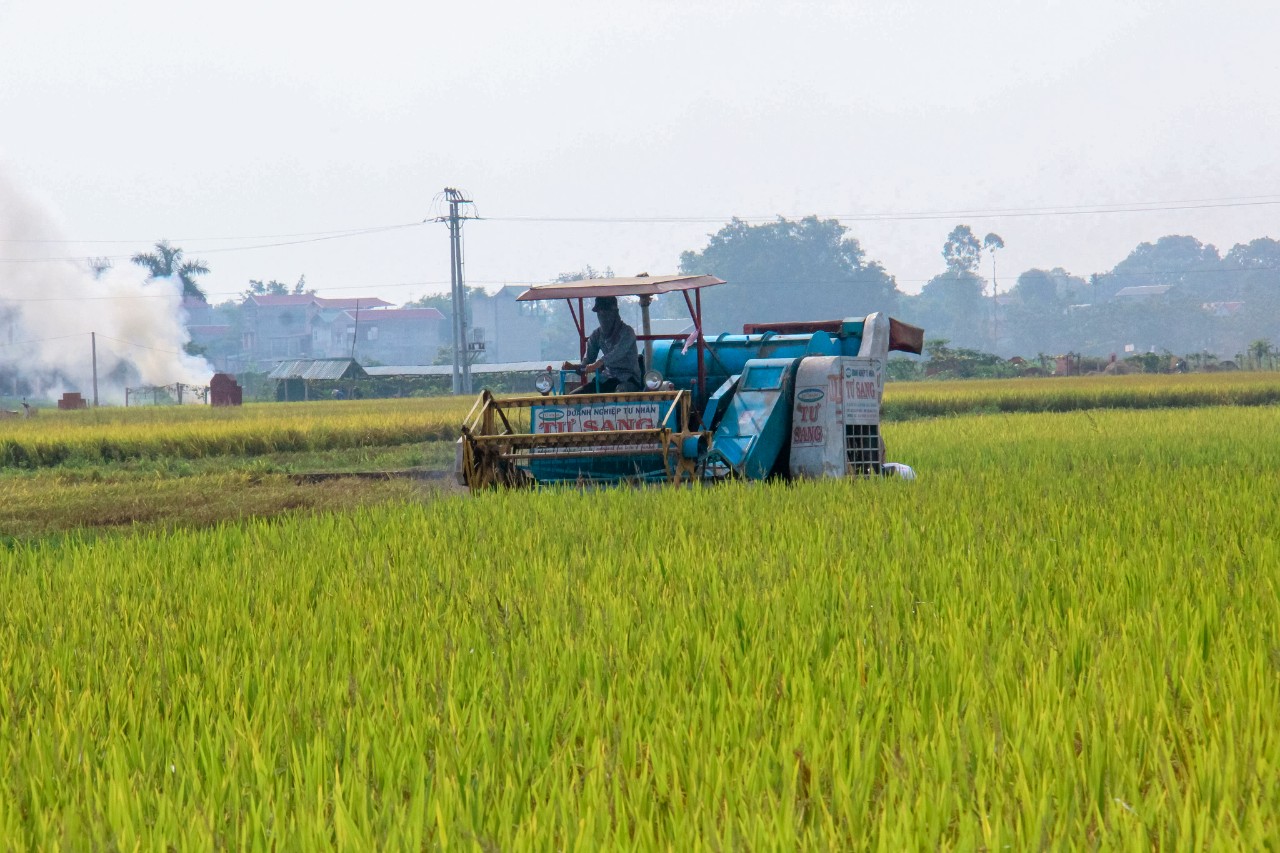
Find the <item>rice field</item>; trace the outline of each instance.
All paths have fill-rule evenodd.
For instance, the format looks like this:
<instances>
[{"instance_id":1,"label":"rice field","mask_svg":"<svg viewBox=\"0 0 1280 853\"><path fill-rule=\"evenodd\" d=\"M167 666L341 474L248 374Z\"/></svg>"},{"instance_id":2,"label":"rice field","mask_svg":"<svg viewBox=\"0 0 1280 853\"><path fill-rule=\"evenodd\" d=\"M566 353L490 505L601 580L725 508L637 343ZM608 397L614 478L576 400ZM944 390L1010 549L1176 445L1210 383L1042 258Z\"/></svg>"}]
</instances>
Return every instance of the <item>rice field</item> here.
<instances>
[{"instance_id":1,"label":"rice field","mask_svg":"<svg viewBox=\"0 0 1280 853\"><path fill-rule=\"evenodd\" d=\"M1165 375L1088 376L994 380L934 381L889 383L885 389L884 418L897 420L971 413L1016 412L1064 412L1100 408L1173 408L1230 405L1267 405L1280 403L1280 374L1266 372Z\"/></svg>"},{"instance_id":2,"label":"rice field","mask_svg":"<svg viewBox=\"0 0 1280 853\"><path fill-rule=\"evenodd\" d=\"M242 407L212 409L205 406L109 408L69 412L42 410L35 419L0 419L0 471L158 459L205 459L223 456L254 457L274 454L347 450L453 440L474 398L443 397L246 405ZM885 391L884 418L893 421L963 414L1006 412L1061 412L1100 408L1156 408L1225 405L1252 406L1280 403L1280 373L1222 373L1166 376L1097 376L1043 379L889 383Z\"/></svg>"},{"instance_id":3,"label":"rice field","mask_svg":"<svg viewBox=\"0 0 1280 853\"><path fill-rule=\"evenodd\" d=\"M1274 849L1280 842L1280 508L1280 409L1256 407L965 416L890 425L890 456L916 466L918 481L751 484L708 489L509 492L107 539L20 545L0 553L0 847L159 849L990 849Z\"/></svg>"},{"instance_id":4,"label":"rice field","mask_svg":"<svg viewBox=\"0 0 1280 853\"><path fill-rule=\"evenodd\" d=\"M200 405L156 407L112 408L69 412L43 411L35 418L0 420L0 468L40 468L73 462L96 463L145 458L199 459L214 456L254 456L297 451L320 451L456 439L457 426L472 403L458 398L411 398L358 401L256 404L216 409Z\"/></svg>"}]
</instances>

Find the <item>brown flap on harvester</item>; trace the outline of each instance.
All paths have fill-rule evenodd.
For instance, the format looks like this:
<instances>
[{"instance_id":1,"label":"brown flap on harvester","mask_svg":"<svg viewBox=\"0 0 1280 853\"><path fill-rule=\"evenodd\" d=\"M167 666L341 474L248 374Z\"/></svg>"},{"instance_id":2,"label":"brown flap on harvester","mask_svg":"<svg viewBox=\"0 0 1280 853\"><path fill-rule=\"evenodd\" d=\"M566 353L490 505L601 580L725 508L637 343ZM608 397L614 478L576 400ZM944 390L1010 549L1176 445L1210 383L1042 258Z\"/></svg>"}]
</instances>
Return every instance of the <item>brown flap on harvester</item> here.
<instances>
[{"instance_id":1,"label":"brown flap on harvester","mask_svg":"<svg viewBox=\"0 0 1280 853\"><path fill-rule=\"evenodd\" d=\"M922 355L924 339L924 329L890 318L890 329L889 350L905 352Z\"/></svg>"}]
</instances>

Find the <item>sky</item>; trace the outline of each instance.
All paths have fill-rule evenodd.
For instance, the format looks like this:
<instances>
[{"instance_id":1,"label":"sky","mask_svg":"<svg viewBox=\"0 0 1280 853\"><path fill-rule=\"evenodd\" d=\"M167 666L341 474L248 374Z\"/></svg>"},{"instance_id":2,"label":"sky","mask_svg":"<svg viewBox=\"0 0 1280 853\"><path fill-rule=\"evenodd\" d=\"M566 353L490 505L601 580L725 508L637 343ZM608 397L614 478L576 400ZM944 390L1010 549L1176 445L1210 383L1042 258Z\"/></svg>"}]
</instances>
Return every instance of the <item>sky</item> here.
<instances>
[{"instance_id":1,"label":"sky","mask_svg":"<svg viewBox=\"0 0 1280 853\"><path fill-rule=\"evenodd\" d=\"M1061 266L1081 276L1110 269L1140 242L1187 233L1222 249L1263 236L1280 237L1280 100L1273 96L1280 79L1280 3L1225 2L834 2L685 0L637 2L306 3L0 0L0 174L55 224L55 237L0 242L0 294L9 269L104 255L129 270L128 256L166 238L213 270L200 281L216 302L242 291L250 279L305 280L324 296L376 295L395 302L448 290L448 237L439 193L447 186L464 189L481 218L464 225L467 280L488 287L539 282L588 265L622 274L675 272L682 250L698 250L729 217L833 216L911 293L943 268L941 245L956 223L1004 237L998 272L1005 290L1021 270Z\"/></svg>"}]
</instances>

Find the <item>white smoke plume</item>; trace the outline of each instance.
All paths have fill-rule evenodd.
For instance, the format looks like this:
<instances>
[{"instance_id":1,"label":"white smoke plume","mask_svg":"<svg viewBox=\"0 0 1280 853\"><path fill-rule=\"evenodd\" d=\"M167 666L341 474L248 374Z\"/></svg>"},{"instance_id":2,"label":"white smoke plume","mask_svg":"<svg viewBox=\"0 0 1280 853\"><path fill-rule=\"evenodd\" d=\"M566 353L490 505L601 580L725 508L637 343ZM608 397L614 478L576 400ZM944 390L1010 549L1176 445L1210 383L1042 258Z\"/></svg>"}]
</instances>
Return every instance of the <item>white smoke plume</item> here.
<instances>
[{"instance_id":1,"label":"white smoke plume","mask_svg":"<svg viewBox=\"0 0 1280 853\"><path fill-rule=\"evenodd\" d=\"M147 271L121 259L96 278L88 260L47 260L73 255L73 245L62 241L50 216L0 171L0 394L53 400L66 391L79 391L86 400L92 400L91 333L96 333L98 391L100 403L125 403L125 387L182 383L207 386L213 370L204 359L186 354L182 349L189 341L182 304L182 284L175 279L147 279Z\"/></svg>"}]
</instances>

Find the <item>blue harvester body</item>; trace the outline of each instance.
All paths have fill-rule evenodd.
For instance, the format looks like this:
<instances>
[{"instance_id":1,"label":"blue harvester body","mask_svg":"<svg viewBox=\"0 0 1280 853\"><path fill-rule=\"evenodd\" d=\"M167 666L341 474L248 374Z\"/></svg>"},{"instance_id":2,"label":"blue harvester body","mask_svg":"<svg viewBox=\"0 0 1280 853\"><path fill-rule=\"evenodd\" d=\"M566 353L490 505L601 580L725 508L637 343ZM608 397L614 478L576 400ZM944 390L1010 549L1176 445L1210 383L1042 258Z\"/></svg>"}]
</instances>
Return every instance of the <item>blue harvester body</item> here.
<instances>
[{"instance_id":1,"label":"blue harvester body","mask_svg":"<svg viewBox=\"0 0 1280 853\"><path fill-rule=\"evenodd\" d=\"M554 483L558 482L675 481L698 479L837 476L853 473L879 473L884 454L878 426L884 366L889 348L919 353L923 332L877 313L866 317L814 323L761 324L746 327L743 334L725 334L703 340L701 359L694 341L654 340L650 367L660 374L662 390L630 394L556 395L528 399L529 435L508 428L496 435L468 433L469 471L481 471L476 462L489 446L502 453L503 467L492 463L487 470L501 473L460 477L466 482Z\"/></svg>"}]
</instances>

